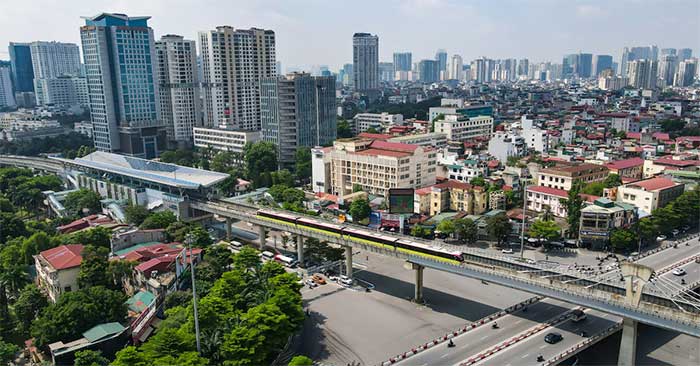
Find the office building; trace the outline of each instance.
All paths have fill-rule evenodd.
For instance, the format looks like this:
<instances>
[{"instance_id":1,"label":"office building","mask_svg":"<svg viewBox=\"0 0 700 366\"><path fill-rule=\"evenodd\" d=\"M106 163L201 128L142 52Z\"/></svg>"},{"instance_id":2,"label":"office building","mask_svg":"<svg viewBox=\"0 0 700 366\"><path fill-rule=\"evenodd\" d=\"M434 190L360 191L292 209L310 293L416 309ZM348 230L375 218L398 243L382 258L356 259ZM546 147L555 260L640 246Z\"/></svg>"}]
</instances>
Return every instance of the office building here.
<instances>
[{"instance_id":1,"label":"office building","mask_svg":"<svg viewBox=\"0 0 700 366\"><path fill-rule=\"evenodd\" d=\"M185 147L191 145L193 140L193 128L200 125L201 110L199 92L199 82L196 63L196 49L195 42L191 40L185 40L182 36L174 35L165 35L155 44L156 54L156 66L158 73L158 83L160 91L160 99L159 103L162 121L166 125L168 140L175 143L180 147Z\"/></svg>"},{"instance_id":2,"label":"office building","mask_svg":"<svg viewBox=\"0 0 700 366\"><path fill-rule=\"evenodd\" d=\"M410 72L412 65L412 56L411 52L401 52L393 54L393 59L394 69L395 73L403 71L404 72Z\"/></svg>"},{"instance_id":3,"label":"office building","mask_svg":"<svg viewBox=\"0 0 700 366\"><path fill-rule=\"evenodd\" d=\"M64 75L59 77L35 79L34 81L36 102L39 105L51 105L63 107L73 107L78 106L88 108L90 104L88 92L87 80L83 77L77 76Z\"/></svg>"},{"instance_id":4,"label":"office building","mask_svg":"<svg viewBox=\"0 0 700 366\"><path fill-rule=\"evenodd\" d=\"M613 60L612 56L608 55L596 55L593 60L593 70L591 76L596 77L600 76L603 71L608 69L612 70L613 66Z\"/></svg>"},{"instance_id":5,"label":"office building","mask_svg":"<svg viewBox=\"0 0 700 366\"><path fill-rule=\"evenodd\" d=\"M612 201L606 198L598 198L591 204L581 209L581 215L579 229L579 240L581 246L598 250L608 245L612 232L619 229L624 230L630 230L637 220L638 216L635 206L625 203L620 203Z\"/></svg>"},{"instance_id":6,"label":"office building","mask_svg":"<svg viewBox=\"0 0 700 366\"><path fill-rule=\"evenodd\" d=\"M629 61L627 65L627 70L628 72L627 77L631 86L642 89L652 89L656 87L658 62L646 59L641 59L639 60Z\"/></svg>"},{"instance_id":7,"label":"office building","mask_svg":"<svg viewBox=\"0 0 700 366\"><path fill-rule=\"evenodd\" d=\"M673 56L677 55L677 50L674 48L664 48L660 50L660 55L661 57L669 55L673 55Z\"/></svg>"},{"instance_id":8,"label":"office building","mask_svg":"<svg viewBox=\"0 0 700 366\"><path fill-rule=\"evenodd\" d=\"M306 73L292 73L285 76L264 78L261 82L261 106L262 140L277 144L278 150L278 161L281 168L294 169L295 155L298 148L330 145L336 138L337 127L336 116L335 79L331 76L320 76L316 77Z\"/></svg>"},{"instance_id":9,"label":"office building","mask_svg":"<svg viewBox=\"0 0 700 366\"><path fill-rule=\"evenodd\" d=\"M194 146L202 148L211 148L216 150L237 153L242 154L247 143L253 143L261 140L261 131L252 131L236 130L221 128L216 128L194 127L193 132Z\"/></svg>"},{"instance_id":10,"label":"office building","mask_svg":"<svg viewBox=\"0 0 700 366\"><path fill-rule=\"evenodd\" d=\"M381 82L390 82L394 81L395 76L394 67L393 63L387 62L380 62L379 65L379 77Z\"/></svg>"},{"instance_id":11,"label":"office building","mask_svg":"<svg viewBox=\"0 0 700 366\"><path fill-rule=\"evenodd\" d=\"M658 61L658 47L654 45L650 46L642 46L627 48L629 47L624 47L620 65L620 73L623 77L628 74L628 66L631 61L647 59L647 60Z\"/></svg>"},{"instance_id":12,"label":"office building","mask_svg":"<svg viewBox=\"0 0 700 366\"><path fill-rule=\"evenodd\" d=\"M565 55L562 61L562 78L568 78L574 76L577 70L579 61L579 54L569 54Z\"/></svg>"},{"instance_id":13,"label":"office building","mask_svg":"<svg viewBox=\"0 0 700 366\"><path fill-rule=\"evenodd\" d=\"M377 131L382 131L387 129L392 126L403 124L403 115L399 114L391 114L384 112L382 113L358 113L353 118L354 133L358 134L366 131L371 128Z\"/></svg>"},{"instance_id":14,"label":"office building","mask_svg":"<svg viewBox=\"0 0 700 366\"><path fill-rule=\"evenodd\" d=\"M529 60L527 59L520 59L518 63L518 68L517 75L520 76L527 76L529 73Z\"/></svg>"},{"instance_id":15,"label":"office building","mask_svg":"<svg viewBox=\"0 0 700 366\"><path fill-rule=\"evenodd\" d=\"M13 92L34 92L33 83L34 76L30 45L29 43L21 43L9 42L9 51L12 73Z\"/></svg>"},{"instance_id":16,"label":"office building","mask_svg":"<svg viewBox=\"0 0 700 366\"><path fill-rule=\"evenodd\" d=\"M7 61L0 61L0 109L7 108L15 108L16 104L13 91L12 82L12 69L11 62Z\"/></svg>"},{"instance_id":17,"label":"office building","mask_svg":"<svg viewBox=\"0 0 700 366\"><path fill-rule=\"evenodd\" d=\"M95 147L100 151L111 152L118 152L128 155L150 159L158 156L166 147L166 131L161 119L158 105L159 91L156 79L154 38L153 31L148 25L148 16L132 17L122 14L103 13L92 17L85 17L85 25L80 28L86 77L90 101L90 107Z\"/></svg>"},{"instance_id":18,"label":"office building","mask_svg":"<svg viewBox=\"0 0 700 366\"><path fill-rule=\"evenodd\" d=\"M354 89L361 92L371 90L377 90L379 86L379 40L378 36L367 33L355 33L353 36L353 83Z\"/></svg>"},{"instance_id":19,"label":"office building","mask_svg":"<svg viewBox=\"0 0 700 366\"><path fill-rule=\"evenodd\" d=\"M576 74L582 78L590 78L592 75L592 58L593 58L592 54L586 53L580 53L578 56L578 62L576 70ZM610 58L610 62L612 61Z\"/></svg>"},{"instance_id":20,"label":"office building","mask_svg":"<svg viewBox=\"0 0 700 366\"><path fill-rule=\"evenodd\" d=\"M491 138L493 131L493 125L494 119L489 116L484 116L468 117L460 115L445 115L443 120L438 120L434 122L434 132L446 134L449 141L467 142L477 138L483 138L485 141Z\"/></svg>"},{"instance_id":21,"label":"office building","mask_svg":"<svg viewBox=\"0 0 700 366\"><path fill-rule=\"evenodd\" d=\"M450 58L449 69L447 74L447 79L456 80L463 80L463 61L461 55L454 55Z\"/></svg>"},{"instance_id":22,"label":"office building","mask_svg":"<svg viewBox=\"0 0 700 366\"><path fill-rule=\"evenodd\" d=\"M674 77L673 84L675 86L683 87L692 85L694 79L697 72L698 64L698 59L688 59L679 63L677 71Z\"/></svg>"},{"instance_id":23,"label":"office building","mask_svg":"<svg viewBox=\"0 0 700 366\"><path fill-rule=\"evenodd\" d=\"M436 132L434 133L410 134L402 136L390 138L386 141L391 142L416 145L423 146L427 146L437 148L442 148L447 146L447 135L443 133L438 133Z\"/></svg>"},{"instance_id":24,"label":"office building","mask_svg":"<svg viewBox=\"0 0 700 366\"><path fill-rule=\"evenodd\" d=\"M312 149L312 184L314 192L321 193L330 193L342 197L355 192L355 188L359 186L361 190L370 194L387 197L391 188L418 188L435 184L436 178L436 152L431 148L426 148L416 145L404 144L368 139L353 139L351 140L336 140L332 147Z\"/></svg>"},{"instance_id":25,"label":"office building","mask_svg":"<svg viewBox=\"0 0 700 366\"><path fill-rule=\"evenodd\" d=\"M203 77L202 81L203 117L203 125L210 128L224 124L236 129L253 130L260 130L259 84L263 78L276 76L275 35L274 31L255 28L247 29L238 29L228 26L221 26L213 30L199 32L199 51L202 58Z\"/></svg>"},{"instance_id":26,"label":"office building","mask_svg":"<svg viewBox=\"0 0 700 366\"><path fill-rule=\"evenodd\" d=\"M678 62L677 56L669 54L667 55L662 55L659 63L658 74L659 80L663 86L669 86L673 84L674 77L676 73Z\"/></svg>"},{"instance_id":27,"label":"office building","mask_svg":"<svg viewBox=\"0 0 700 366\"><path fill-rule=\"evenodd\" d=\"M692 49L688 48L683 48L678 50L678 60L681 61L683 61L692 58Z\"/></svg>"},{"instance_id":28,"label":"office building","mask_svg":"<svg viewBox=\"0 0 700 366\"><path fill-rule=\"evenodd\" d=\"M442 80L446 78L447 67L447 63L448 57L447 52L443 49L439 49L436 53L435 57L435 61L437 61L438 67L438 72L439 80Z\"/></svg>"},{"instance_id":29,"label":"office building","mask_svg":"<svg viewBox=\"0 0 700 366\"><path fill-rule=\"evenodd\" d=\"M618 187L617 192L617 201L631 204L650 215L653 210L664 207L669 203L674 200L684 192L684 184L676 183L670 179L661 177L657 177L626 184Z\"/></svg>"},{"instance_id":30,"label":"office building","mask_svg":"<svg viewBox=\"0 0 700 366\"><path fill-rule=\"evenodd\" d=\"M435 60L421 60L418 66L419 80L424 83L431 83L439 81L440 77L439 62Z\"/></svg>"},{"instance_id":31,"label":"office building","mask_svg":"<svg viewBox=\"0 0 700 366\"><path fill-rule=\"evenodd\" d=\"M538 185L553 188L569 191L572 187L574 181L580 181L584 184L603 181L608 175L608 168L604 166L600 165L585 163L580 164L563 164L550 168L540 169L538 176Z\"/></svg>"}]
</instances>

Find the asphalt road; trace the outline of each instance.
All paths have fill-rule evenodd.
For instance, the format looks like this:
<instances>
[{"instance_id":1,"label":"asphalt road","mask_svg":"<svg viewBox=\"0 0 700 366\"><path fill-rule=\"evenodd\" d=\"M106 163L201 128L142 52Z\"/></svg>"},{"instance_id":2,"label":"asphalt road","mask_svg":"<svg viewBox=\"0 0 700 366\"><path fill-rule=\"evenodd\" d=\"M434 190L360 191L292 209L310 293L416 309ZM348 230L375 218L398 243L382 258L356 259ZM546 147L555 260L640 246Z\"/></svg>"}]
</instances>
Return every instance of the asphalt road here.
<instances>
[{"instance_id":1,"label":"asphalt road","mask_svg":"<svg viewBox=\"0 0 700 366\"><path fill-rule=\"evenodd\" d=\"M688 240L679 242L678 247L676 248L671 247L641 259L637 263L650 267L656 270L658 270L678 262L684 259L694 255L700 254L700 244L697 238L695 238ZM685 245L686 241L690 245Z\"/></svg>"},{"instance_id":2,"label":"asphalt road","mask_svg":"<svg viewBox=\"0 0 700 366\"><path fill-rule=\"evenodd\" d=\"M586 339L579 334L583 330L590 336L601 332L613 325L617 322L621 321L621 318L593 310L589 310L585 312L589 315L586 320L576 323L570 320L566 320L551 327L545 329L515 344L496 353L492 356L481 361L475 365L494 365L511 366L538 365L542 363L537 361L537 356L542 355L545 360L556 356ZM544 337L551 332L559 333L563 336L563 340L555 344L551 344L544 342Z\"/></svg>"},{"instance_id":3,"label":"asphalt road","mask_svg":"<svg viewBox=\"0 0 700 366\"><path fill-rule=\"evenodd\" d=\"M398 364L401 365L414 365L419 366L456 364L480 352L510 339L514 336L551 319L556 317L574 307L570 304L552 299L546 299L528 307L528 312L518 311L495 320L499 326L497 330L488 325L481 326L454 338L455 348L448 348L446 343L441 344L413 356Z\"/></svg>"}]
</instances>

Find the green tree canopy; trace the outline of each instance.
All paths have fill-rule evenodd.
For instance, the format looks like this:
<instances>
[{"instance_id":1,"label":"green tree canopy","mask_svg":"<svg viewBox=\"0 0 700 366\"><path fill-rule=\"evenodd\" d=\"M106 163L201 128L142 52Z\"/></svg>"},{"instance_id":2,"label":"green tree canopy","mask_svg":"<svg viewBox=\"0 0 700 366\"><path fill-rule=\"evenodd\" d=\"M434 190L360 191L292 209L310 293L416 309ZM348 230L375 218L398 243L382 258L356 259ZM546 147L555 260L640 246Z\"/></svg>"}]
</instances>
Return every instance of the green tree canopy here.
<instances>
[{"instance_id":1,"label":"green tree canopy","mask_svg":"<svg viewBox=\"0 0 700 366\"><path fill-rule=\"evenodd\" d=\"M368 218L371 212L371 208L368 201L365 199L357 198L359 199L354 199L351 203L348 211L352 217L354 222L358 222L367 218Z\"/></svg>"},{"instance_id":2,"label":"green tree canopy","mask_svg":"<svg viewBox=\"0 0 700 366\"><path fill-rule=\"evenodd\" d=\"M560 238L560 227L553 221L537 220L533 222L529 229L528 236L535 238L543 238L550 241Z\"/></svg>"},{"instance_id":3,"label":"green tree canopy","mask_svg":"<svg viewBox=\"0 0 700 366\"><path fill-rule=\"evenodd\" d=\"M288 365L291 366L312 366L313 364L313 360L308 357L301 355L297 355L292 358Z\"/></svg>"},{"instance_id":4,"label":"green tree canopy","mask_svg":"<svg viewBox=\"0 0 700 366\"><path fill-rule=\"evenodd\" d=\"M308 182L311 178L312 173L311 158L311 149L307 147L302 147L297 149L295 156L295 171L297 179L303 182Z\"/></svg>"},{"instance_id":5,"label":"green tree canopy","mask_svg":"<svg viewBox=\"0 0 700 366\"><path fill-rule=\"evenodd\" d=\"M14 305L14 309L18 325L18 329L21 333L25 333L29 332L33 320L39 317L41 313L48 305L48 299L38 287L33 284L29 284L23 289Z\"/></svg>"},{"instance_id":6,"label":"green tree canopy","mask_svg":"<svg viewBox=\"0 0 700 366\"><path fill-rule=\"evenodd\" d=\"M601 182L591 182L584 187L581 192L582 193L590 195L598 196L602 196L603 192L606 187L605 183Z\"/></svg>"},{"instance_id":7,"label":"green tree canopy","mask_svg":"<svg viewBox=\"0 0 700 366\"><path fill-rule=\"evenodd\" d=\"M343 248L333 247L326 242L313 238L307 238L305 241L305 253L307 253L307 258L313 262L322 263L343 260L345 257Z\"/></svg>"},{"instance_id":8,"label":"green tree canopy","mask_svg":"<svg viewBox=\"0 0 700 366\"><path fill-rule=\"evenodd\" d=\"M616 187L622 184L622 182L621 178L618 174L610 173L603 182L606 188L611 188Z\"/></svg>"},{"instance_id":9,"label":"green tree canopy","mask_svg":"<svg viewBox=\"0 0 700 366\"><path fill-rule=\"evenodd\" d=\"M152 212L142 223L139 227L142 229L164 229L178 220L172 211L160 211L158 212Z\"/></svg>"},{"instance_id":10,"label":"green tree canopy","mask_svg":"<svg viewBox=\"0 0 700 366\"><path fill-rule=\"evenodd\" d=\"M560 199L560 203L562 203L566 211L567 215L566 219L569 226L568 232L570 237L577 237L579 232L581 212L583 205L583 199L580 195L582 187L582 183L579 181L574 181L571 188L567 194L567 199Z\"/></svg>"},{"instance_id":11,"label":"green tree canopy","mask_svg":"<svg viewBox=\"0 0 700 366\"><path fill-rule=\"evenodd\" d=\"M353 136L352 131L350 124L347 120L340 118L338 118L337 127L337 138L349 138Z\"/></svg>"},{"instance_id":12,"label":"green tree canopy","mask_svg":"<svg viewBox=\"0 0 700 366\"><path fill-rule=\"evenodd\" d=\"M6 365L15 360L15 355L20 351L19 347L11 343L3 341L0 337L0 365Z\"/></svg>"},{"instance_id":13,"label":"green tree canopy","mask_svg":"<svg viewBox=\"0 0 700 366\"><path fill-rule=\"evenodd\" d=\"M630 251L634 249L637 245L638 241L638 237L635 233L630 230L617 229L612 232L610 239L610 243L614 250L619 251Z\"/></svg>"},{"instance_id":14,"label":"green tree canopy","mask_svg":"<svg viewBox=\"0 0 700 366\"><path fill-rule=\"evenodd\" d=\"M466 218L455 220L455 231L460 239L464 241L469 244L473 244L476 242L478 235L478 228L476 224L472 219Z\"/></svg>"},{"instance_id":15,"label":"green tree canopy","mask_svg":"<svg viewBox=\"0 0 700 366\"><path fill-rule=\"evenodd\" d=\"M455 233L456 230L456 226L454 221L450 219L444 219L438 224L436 229L441 233L449 236Z\"/></svg>"},{"instance_id":16,"label":"green tree canopy","mask_svg":"<svg viewBox=\"0 0 700 366\"><path fill-rule=\"evenodd\" d=\"M149 216L149 211L144 206L138 205L128 205L124 210L127 222L131 224L137 225L141 225L145 219Z\"/></svg>"},{"instance_id":17,"label":"green tree canopy","mask_svg":"<svg viewBox=\"0 0 700 366\"><path fill-rule=\"evenodd\" d=\"M74 366L109 366L109 361L107 358L103 357L101 352L87 349L75 353Z\"/></svg>"},{"instance_id":18,"label":"green tree canopy","mask_svg":"<svg viewBox=\"0 0 700 366\"><path fill-rule=\"evenodd\" d=\"M80 288L86 288L94 286L102 286L106 287L111 283L107 273L108 265L107 259L108 255L108 249L101 247L96 247L89 245L84 247L82 254L82 259L78 276L78 284Z\"/></svg>"},{"instance_id":19,"label":"green tree canopy","mask_svg":"<svg viewBox=\"0 0 700 366\"><path fill-rule=\"evenodd\" d=\"M83 210L87 210L88 215L98 212L101 208L101 202L100 204L101 196L97 193L84 188L77 191L69 193L66 197L64 203L64 207L70 212L80 215L84 214Z\"/></svg>"},{"instance_id":20,"label":"green tree canopy","mask_svg":"<svg viewBox=\"0 0 700 366\"><path fill-rule=\"evenodd\" d=\"M508 235L512 232L512 226L508 217L504 214L500 214L491 217L487 219L487 232L493 237L497 240L497 244L499 245L506 240Z\"/></svg>"},{"instance_id":21,"label":"green tree canopy","mask_svg":"<svg viewBox=\"0 0 700 366\"><path fill-rule=\"evenodd\" d=\"M258 142L246 144L244 150L245 162L247 177L252 180L255 186L258 187L268 186L269 182L266 182L261 178L264 173L268 173L278 170L277 151L277 147L273 142L260 141Z\"/></svg>"}]
</instances>

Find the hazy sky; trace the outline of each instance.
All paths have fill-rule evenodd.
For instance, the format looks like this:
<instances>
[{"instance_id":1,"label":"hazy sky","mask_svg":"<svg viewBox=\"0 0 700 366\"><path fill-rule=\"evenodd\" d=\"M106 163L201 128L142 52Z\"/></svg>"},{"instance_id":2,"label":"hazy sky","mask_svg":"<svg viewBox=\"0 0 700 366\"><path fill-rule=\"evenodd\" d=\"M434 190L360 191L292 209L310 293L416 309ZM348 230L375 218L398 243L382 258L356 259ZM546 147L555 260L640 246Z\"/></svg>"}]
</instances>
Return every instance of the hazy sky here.
<instances>
[{"instance_id":1,"label":"hazy sky","mask_svg":"<svg viewBox=\"0 0 700 366\"><path fill-rule=\"evenodd\" d=\"M656 44L660 47L692 48L695 57L700 49L700 0L694 0L354 0L27 0L0 0L0 60L9 58L6 47L9 41L53 40L80 43L79 28L85 22L79 17L111 12L152 16L150 23L157 38L168 33L180 34L189 39L196 39L196 31L210 29L218 25L230 25L236 28L260 27L275 30L277 39L277 57L285 68L325 64L333 69L352 60L352 33L369 32L380 36L380 61L391 61L393 51L412 51L414 62L423 58L433 58L437 48L445 48L449 54L461 54L466 62L480 56L495 58L528 58L534 61L552 60L560 63L563 54L581 51L596 54L611 54L618 61L623 46Z\"/></svg>"}]
</instances>

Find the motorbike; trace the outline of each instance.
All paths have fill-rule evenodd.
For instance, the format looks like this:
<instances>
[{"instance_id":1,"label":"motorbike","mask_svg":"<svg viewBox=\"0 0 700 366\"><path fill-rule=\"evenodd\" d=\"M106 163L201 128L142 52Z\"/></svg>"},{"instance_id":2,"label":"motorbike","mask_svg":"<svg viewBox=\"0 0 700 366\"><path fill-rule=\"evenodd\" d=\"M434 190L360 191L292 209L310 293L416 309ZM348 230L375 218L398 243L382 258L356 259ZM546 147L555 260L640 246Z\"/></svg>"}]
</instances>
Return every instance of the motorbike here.
<instances>
[{"instance_id":1,"label":"motorbike","mask_svg":"<svg viewBox=\"0 0 700 366\"><path fill-rule=\"evenodd\" d=\"M448 349L449 348L455 347L455 345L452 339L450 339L449 343L447 345Z\"/></svg>"},{"instance_id":2,"label":"motorbike","mask_svg":"<svg viewBox=\"0 0 700 366\"><path fill-rule=\"evenodd\" d=\"M499 327L497 323L493 323L492 325L492 329L498 329Z\"/></svg>"}]
</instances>

